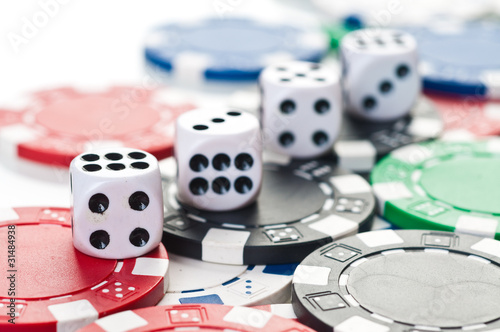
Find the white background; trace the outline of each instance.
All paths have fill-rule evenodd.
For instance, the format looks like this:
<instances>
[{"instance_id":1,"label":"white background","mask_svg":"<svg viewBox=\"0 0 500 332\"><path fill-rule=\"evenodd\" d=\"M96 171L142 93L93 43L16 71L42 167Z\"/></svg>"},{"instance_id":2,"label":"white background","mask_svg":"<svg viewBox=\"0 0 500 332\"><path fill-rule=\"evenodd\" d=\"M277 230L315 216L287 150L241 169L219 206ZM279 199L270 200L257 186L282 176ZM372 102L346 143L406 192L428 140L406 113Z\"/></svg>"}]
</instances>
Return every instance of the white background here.
<instances>
[{"instance_id":1,"label":"white background","mask_svg":"<svg viewBox=\"0 0 500 332\"><path fill-rule=\"evenodd\" d=\"M148 30L157 25L169 22L197 20L206 17L246 16L263 20L288 22L294 24L313 25L318 23L318 14L308 1L234 0L184 0L180 1L162 0L129 1L117 0L97 1L93 0L25 0L21 1L3 1L0 6L0 105L7 105L23 93L36 90L67 85L81 87L102 87L113 84L129 84L140 85L149 76L145 71L143 56L143 40ZM67 173L47 167L32 167L28 164L15 164L5 156L0 156L0 207L31 206L69 206L69 193ZM205 92L200 94L210 100ZM223 94L214 98L224 98Z\"/></svg>"},{"instance_id":2,"label":"white background","mask_svg":"<svg viewBox=\"0 0 500 332\"><path fill-rule=\"evenodd\" d=\"M366 11L366 20L373 25L382 26L399 22L411 22L422 24L422 20L436 22L429 15L446 13L460 20L480 17L485 14L500 13L500 2L496 0L390 0L165 0L104 0L23 0L21 1L0 1L0 108L24 92L62 86L104 87L114 84L131 84L140 86L150 77L145 70L143 55L143 41L148 30L155 26L169 22L198 20L205 17L220 17L241 16L305 26L317 25L328 20L325 12L314 7L310 2L334 4L336 13L340 14L342 8L350 10L357 5ZM0 154L0 207L27 206L69 206L68 175L46 167L24 169L27 165L12 165L12 161ZM215 93L205 88L188 92L200 97L197 101L209 103L225 99L227 93Z\"/></svg>"}]
</instances>

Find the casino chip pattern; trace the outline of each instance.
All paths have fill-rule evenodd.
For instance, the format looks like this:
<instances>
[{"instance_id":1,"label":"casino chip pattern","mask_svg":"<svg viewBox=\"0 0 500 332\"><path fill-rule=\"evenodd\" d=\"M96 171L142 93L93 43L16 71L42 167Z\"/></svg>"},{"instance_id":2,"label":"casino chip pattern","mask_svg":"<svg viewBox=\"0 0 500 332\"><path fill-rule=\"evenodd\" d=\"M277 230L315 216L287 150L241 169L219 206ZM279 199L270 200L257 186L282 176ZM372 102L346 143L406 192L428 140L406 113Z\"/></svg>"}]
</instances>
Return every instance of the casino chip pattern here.
<instances>
[{"instance_id":1,"label":"casino chip pattern","mask_svg":"<svg viewBox=\"0 0 500 332\"><path fill-rule=\"evenodd\" d=\"M180 306L159 306L126 311L103 318L84 328L78 332L101 332L124 331L144 332L151 331L181 331L185 330L208 331L237 331L244 332L265 331L288 332L292 331L299 332L313 332L315 331L293 320L287 319L269 312L245 307L236 307L220 305L193 305Z\"/></svg>"},{"instance_id":2,"label":"casino chip pattern","mask_svg":"<svg viewBox=\"0 0 500 332\"><path fill-rule=\"evenodd\" d=\"M432 229L465 233L500 239L500 172L500 138L491 138L482 140L462 142L450 142L436 141L410 145L396 150L376 165L371 175L372 186L378 202L379 213L397 227L405 229Z\"/></svg>"},{"instance_id":3,"label":"casino chip pattern","mask_svg":"<svg viewBox=\"0 0 500 332\"><path fill-rule=\"evenodd\" d=\"M500 327L500 242L492 239L460 234L422 230L383 230L357 234L327 245L313 252L297 267L292 286L292 305L300 321L319 331L380 332L433 331L497 331Z\"/></svg>"},{"instance_id":4,"label":"casino chip pattern","mask_svg":"<svg viewBox=\"0 0 500 332\"><path fill-rule=\"evenodd\" d=\"M411 143L415 143L431 139L436 138L440 135L443 129L443 122L434 104L425 97L421 97L408 115L394 121L382 123L365 122L351 117L347 115L343 116L342 129L340 135L333 147L333 153L340 167L346 168L358 172L365 173L370 172L377 161L395 149Z\"/></svg>"},{"instance_id":5,"label":"casino chip pattern","mask_svg":"<svg viewBox=\"0 0 500 332\"><path fill-rule=\"evenodd\" d=\"M170 262L169 271L170 282L168 291L158 305L177 304L191 304L195 303L208 304L218 304L246 306L286 302L290 300L291 282L297 264L260 265L240 266L205 262L169 253Z\"/></svg>"},{"instance_id":6,"label":"casino chip pattern","mask_svg":"<svg viewBox=\"0 0 500 332\"><path fill-rule=\"evenodd\" d=\"M239 265L243 264L260 265L296 263L305 257L307 253L335 239L369 229L374 215L375 203L369 184L360 176L338 168L329 160L312 160L310 161L292 161L286 165L264 164L263 186L256 203L245 208L227 212L213 212L201 211L180 205L176 198L175 176L164 176L164 194L165 214L163 242L169 252L209 262Z\"/></svg>"},{"instance_id":7,"label":"casino chip pattern","mask_svg":"<svg viewBox=\"0 0 500 332\"><path fill-rule=\"evenodd\" d=\"M21 159L52 166L68 167L72 159L81 153L93 149L107 147L120 147L124 146L144 150L160 159L172 156L174 125L177 115L194 108L192 104L169 93L168 89L146 89L129 86L116 86L97 92L87 92L68 87L38 91L25 96L14 107L0 105L0 130L1 152L8 158Z\"/></svg>"},{"instance_id":8,"label":"casino chip pattern","mask_svg":"<svg viewBox=\"0 0 500 332\"><path fill-rule=\"evenodd\" d=\"M7 293L10 281L6 278L0 278L0 331L73 331L88 324L105 315L141 306L155 305L162 297L168 286L167 274L169 261L167 253L162 245L145 255L137 258L121 260L107 260L94 258L81 253L73 247L71 229L71 215L69 209L61 208L22 207L16 208L0 209L0 243L8 243L8 225L15 225L16 265L16 303L19 313L15 320L15 325L8 323L6 313L10 297ZM0 265L3 271L13 270L8 265L7 259L4 255Z\"/></svg>"},{"instance_id":9,"label":"casino chip pattern","mask_svg":"<svg viewBox=\"0 0 500 332\"><path fill-rule=\"evenodd\" d=\"M251 81L256 80L261 70L269 64L285 60L298 60L318 62L328 51L328 38L319 30L305 30L289 25L263 23L243 18L226 18L222 19L210 19L200 22L167 25L159 27L150 32L145 41L145 57L151 63L173 74L176 79L196 83L205 81Z\"/></svg>"}]
</instances>

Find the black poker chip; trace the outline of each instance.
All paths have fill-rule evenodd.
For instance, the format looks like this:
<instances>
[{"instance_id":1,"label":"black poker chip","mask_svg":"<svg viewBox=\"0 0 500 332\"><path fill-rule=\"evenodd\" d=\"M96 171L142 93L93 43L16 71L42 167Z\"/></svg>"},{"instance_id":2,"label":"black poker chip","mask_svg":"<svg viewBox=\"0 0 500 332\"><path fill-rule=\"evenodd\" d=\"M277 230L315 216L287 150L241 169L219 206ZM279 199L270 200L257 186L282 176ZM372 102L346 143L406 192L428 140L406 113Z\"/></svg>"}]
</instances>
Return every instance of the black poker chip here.
<instances>
[{"instance_id":1,"label":"black poker chip","mask_svg":"<svg viewBox=\"0 0 500 332\"><path fill-rule=\"evenodd\" d=\"M500 331L500 242L491 238L485 238L462 234L422 230L381 230L358 234L333 242L311 253L297 268L294 274L292 290L292 303L294 311L301 322L319 331L348 331L352 332L377 331L383 332L464 331Z\"/></svg>"},{"instance_id":2,"label":"black poker chip","mask_svg":"<svg viewBox=\"0 0 500 332\"><path fill-rule=\"evenodd\" d=\"M438 137L441 133L443 129L443 122L434 104L428 98L421 96L409 114L397 120L388 122L372 122L366 121L353 117L348 114L344 114L341 128L341 132L333 148L333 152L334 158L339 166L360 173L370 172L377 161L397 148L413 143L420 142Z\"/></svg>"},{"instance_id":3,"label":"black poker chip","mask_svg":"<svg viewBox=\"0 0 500 332\"><path fill-rule=\"evenodd\" d=\"M168 251L189 257L215 263L234 264L281 264L298 262L315 249L340 237L351 235L370 228L374 216L375 200L369 185L362 177L337 167L329 160L314 160L312 161L292 161L286 165L264 164L263 179L261 193L254 204L238 210L226 212L216 212L202 211L181 205L176 198L177 189L175 176L164 176L164 193L165 215L163 241Z\"/></svg>"}]
</instances>

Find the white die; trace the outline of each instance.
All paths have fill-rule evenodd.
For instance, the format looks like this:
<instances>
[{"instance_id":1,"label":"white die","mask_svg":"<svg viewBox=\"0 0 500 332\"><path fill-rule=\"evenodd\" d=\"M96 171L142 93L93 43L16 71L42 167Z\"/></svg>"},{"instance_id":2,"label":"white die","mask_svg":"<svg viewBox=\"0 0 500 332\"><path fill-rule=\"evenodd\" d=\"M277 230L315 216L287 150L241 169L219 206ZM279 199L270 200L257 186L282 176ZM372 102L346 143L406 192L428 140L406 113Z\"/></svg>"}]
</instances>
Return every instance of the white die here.
<instances>
[{"instance_id":1,"label":"white die","mask_svg":"<svg viewBox=\"0 0 500 332\"><path fill-rule=\"evenodd\" d=\"M123 148L109 148L81 154L72 161L70 167L72 203L73 242L76 249L90 256L111 259L122 259L140 256L159 246L163 232L163 202L161 176L156 158L149 153L135 149Z\"/></svg>"},{"instance_id":2,"label":"white die","mask_svg":"<svg viewBox=\"0 0 500 332\"><path fill-rule=\"evenodd\" d=\"M409 34L401 31L380 29L362 29L350 33L343 38L340 47L343 71L343 84L345 95L346 109L353 115L369 121L390 121L401 117L409 112L419 96L421 89L421 83L418 71L417 41Z\"/></svg>"},{"instance_id":3,"label":"white die","mask_svg":"<svg viewBox=\"0 0 500 332\"><path fill-rule=\"evenodd\" d=\"M342 101L339 74L335 68L326 65L295 61L269 66L261 74L259 80L261 91L261 118L264 144L274 151L296 158L310 158L318 156L330 150L340 131L342 112Z\"/></svg>"},{"instance_id":4,"label":"white die","mask_svg":"<svg viewBox=\"0 0 500 332\"><path fill-rule=\"evenodd\" d=\"M218 110L198 109L183 114L177 119L176 128L175 155L178 167L177 182L178 191L177 196L182 203L199 209L213 211L225 211L241 208L253 202L256 198L260 190L262 179L262 149L259 124L256 117L248 113L231 110Z\"/></svg>"}]
</instances>

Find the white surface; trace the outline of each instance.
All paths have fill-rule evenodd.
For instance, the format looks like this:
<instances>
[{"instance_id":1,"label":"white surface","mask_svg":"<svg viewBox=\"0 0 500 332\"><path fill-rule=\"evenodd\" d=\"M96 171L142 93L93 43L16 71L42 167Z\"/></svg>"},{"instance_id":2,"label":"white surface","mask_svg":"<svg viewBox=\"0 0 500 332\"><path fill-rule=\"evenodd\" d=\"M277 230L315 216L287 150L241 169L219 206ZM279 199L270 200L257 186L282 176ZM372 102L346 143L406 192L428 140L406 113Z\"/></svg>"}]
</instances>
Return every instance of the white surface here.
<instances>
[{"instance_id":1,"label":"white surface","mask_svg":"<svg viewBox=\"0 0 500 332\"><path fill-rule=\"evenodd\" d=\"M104 2L93 0L28 0L19 2L3 1L0 5L0 70L0 106L15 96L27 91L66 85L95 88L115 84L132 84L152 88L164 82L151 69L145 70L142 44L147 31L156 25L168 22L194 20L209 16L223 17L234 16L258 17L263 20L301 23L305 25L313 25L318 23L310 6L300 4L300 8L284 1L258 0L239 0L235 1L221 0L188 0L175 2L158 0L134 1L109 0ZM6 156L0 156L0 207L21 206L70 206L68 175L64 170L50 167L35 167L31 164L7 164ZM227 94L242 87L235 84L222 92L188 91L198 97L206 106L226 104Z\"/></svg>"}]
</instances>

